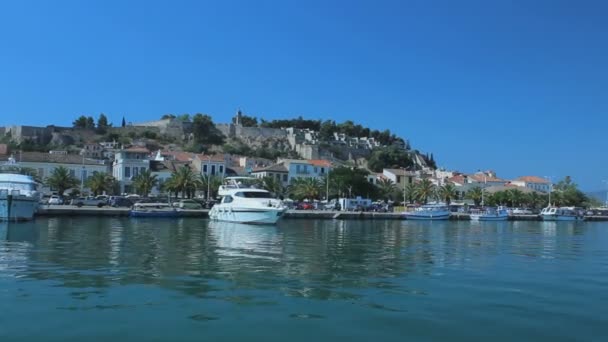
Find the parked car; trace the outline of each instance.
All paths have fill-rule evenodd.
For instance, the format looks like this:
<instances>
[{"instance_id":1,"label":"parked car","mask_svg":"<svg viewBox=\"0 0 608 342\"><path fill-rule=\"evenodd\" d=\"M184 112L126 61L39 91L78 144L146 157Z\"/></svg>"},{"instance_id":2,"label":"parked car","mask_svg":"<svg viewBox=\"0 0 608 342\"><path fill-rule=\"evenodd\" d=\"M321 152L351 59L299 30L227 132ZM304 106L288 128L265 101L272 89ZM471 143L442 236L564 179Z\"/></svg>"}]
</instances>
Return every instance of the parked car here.
<instances>
[{"instance_id":1,"label":"parked car","mask_svg":"<svg viewBox=\"0 0 608 342\"><path fill-rule=\"evenodd\" d=\"M112 196L109 201L109 205L113 207L129 207L133 206L133 202L131 200L121 196Z\"/></svg>"},{"instance_id":2,"label":"parked car","mask_svg":"<svg viewBox=\"0 0 608 342\"><path fill-rule=\"evenodd\" d=\"M49 204L59 205L63 204L63 201L61 197L57 195L52 195L48 200L48 204L51 205Z\"/></svg>"},{"instance_id":3,"label":"parked car","mask_svg":"<svg viewBox=\"0 0 608 342\"><path fill-rule=\"evenodd\" d=\"M203 207L201 204L194 200L188 199L184 199L177 202L174 202L173 205L174 207L182 209L203 209Z\"/></svg>"},{"instance_id":4,"label":"parked car","mask_svg":"<svg viewBox=\"0 0 608 342\"><path fill-rule=\"evenodd\" d=\"M523 215L529 215L534 213L531 210L522 208L516 208L512 210L512 214Z\"/></svg>"},{"instance_id":5,"label":"parked car","mask_svg":"<svg viewBox=\"0 0 608 342\"><path fill-rule=\"evenodd\" d=\"M305 202L301 202L303 203L299 203L297 207L298 210L312 210L314 209L314 205L311 203Z\"/></svg>"},{"instance_id":6,"label":"parked car","mask_svg":"<svg viewBox=\"0 0 608 342\"><path fill-rule=\"evenodd\" d=\"M70 204L73 205L80 207L85 206L93 206L102 207L106 205L106 201L101 199L98 199L94 197L86 197L88 198L82 197L78 197L80 198L73 199Z\"/></svg>"}]
</instances>

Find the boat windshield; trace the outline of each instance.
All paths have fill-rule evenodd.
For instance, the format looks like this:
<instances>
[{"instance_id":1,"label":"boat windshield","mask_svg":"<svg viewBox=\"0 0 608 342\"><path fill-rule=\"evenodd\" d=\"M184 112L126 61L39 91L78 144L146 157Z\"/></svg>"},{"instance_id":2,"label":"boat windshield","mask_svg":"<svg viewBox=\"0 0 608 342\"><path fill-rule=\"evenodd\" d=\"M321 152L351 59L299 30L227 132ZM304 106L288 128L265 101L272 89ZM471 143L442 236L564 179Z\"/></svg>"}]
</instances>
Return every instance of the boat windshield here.
<instances>
[{"instance_id":1,"label":"boat windshield","mask_svg":"<svg viewBox=\"0 0 608 342\"><path fill-rule=\"evenodd\" d=\"M10 182L0 182L0 189L19 190L27 191L31 191L36 190L36 186L34 183L30 183Z\"/></svg>"},{"instance_id":2,"label":"boat windshield","mask_svg":"<svg viewBox=\"0 0 608 342\"><path fill-rule=\"evenodd\" d=\"M263 191L241 191L243 192L239 192L235 193L235 196L239 197L250 198L258 198L271 199L272 197L270 193Z\"/></svg>"}]
</instances>

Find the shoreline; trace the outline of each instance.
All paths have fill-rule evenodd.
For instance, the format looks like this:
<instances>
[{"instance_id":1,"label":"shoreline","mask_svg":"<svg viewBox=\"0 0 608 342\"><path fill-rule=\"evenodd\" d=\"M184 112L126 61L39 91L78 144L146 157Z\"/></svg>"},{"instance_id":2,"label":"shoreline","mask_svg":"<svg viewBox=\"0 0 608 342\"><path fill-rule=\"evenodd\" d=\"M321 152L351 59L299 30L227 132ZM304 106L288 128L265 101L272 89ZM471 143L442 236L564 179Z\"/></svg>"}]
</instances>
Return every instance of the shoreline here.
<instances>
[{"instance_id":1,"label":"shoreline","mask_svg":"<svg viewBox=\"0 0 608 342\"><path fill-rule=\"evenodd\" d=\"M284 219L328 219L351 220L407 220L401 213L391 212L387 213L377 212L353 212L331 211L309 210L288 210L284 215ZM96 207L79 207L67 205L52 205L50 206L40 206L36 215L38 217L88 216L93 216L128 217L130 208ZM184 209L180 211L182 217L193 217L208 218L209 209L195 210ZM542 221L538 215L514 215L509 217L508 221ZM450 220L461 221L471 220L469 214L461 213L452 213ZM584 221L608 221L608 216L586 216Z\"/></svg>"}]
</instances>

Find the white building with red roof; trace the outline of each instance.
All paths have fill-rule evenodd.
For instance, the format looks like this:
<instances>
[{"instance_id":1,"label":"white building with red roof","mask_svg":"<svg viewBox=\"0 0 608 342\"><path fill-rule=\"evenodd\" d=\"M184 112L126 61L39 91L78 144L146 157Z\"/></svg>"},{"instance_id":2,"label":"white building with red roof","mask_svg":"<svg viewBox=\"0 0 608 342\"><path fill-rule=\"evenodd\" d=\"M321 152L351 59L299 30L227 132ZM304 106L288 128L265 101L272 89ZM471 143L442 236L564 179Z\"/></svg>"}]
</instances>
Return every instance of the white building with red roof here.
<instances>
[{"instance_id":1,"label":"white building with red roof","mask_svg":"<svg viewBox=\"0 0 608 342\"><path fill-rule=\"evenodd\" d=\"M511 181L510 183L516 186L528 188L534 190L545 193L548 193L552 189L552 185L550 181L544 178L536 176L521 176L516 179Z\"/></svg>"}]
</instances>

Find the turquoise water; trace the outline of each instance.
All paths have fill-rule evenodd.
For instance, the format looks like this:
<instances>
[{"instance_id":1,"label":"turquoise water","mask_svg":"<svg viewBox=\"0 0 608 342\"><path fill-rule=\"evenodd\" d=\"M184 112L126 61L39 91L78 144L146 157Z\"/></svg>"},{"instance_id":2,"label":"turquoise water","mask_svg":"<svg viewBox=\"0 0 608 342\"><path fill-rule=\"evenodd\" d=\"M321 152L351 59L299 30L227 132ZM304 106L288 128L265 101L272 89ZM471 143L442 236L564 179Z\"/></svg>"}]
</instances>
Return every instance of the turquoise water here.
<instances>
[{"instance_id":1,"label":"turquoise water","mask_svg":"<svg viewBox=\"0 0 608 342\"><path fill-rule=\"evenodd\" d=\"M63 218L0 226L0 341L27 340L82 341L104 340L221 341L235 340L298 341L347 339L353 341L455 340L534 341L608 340L608 223L509 222L481 223L459 222L352 221L285 220L275 227L215 223L198 219L161 220L131 219Z\"/></svg>"}]
</instances>

